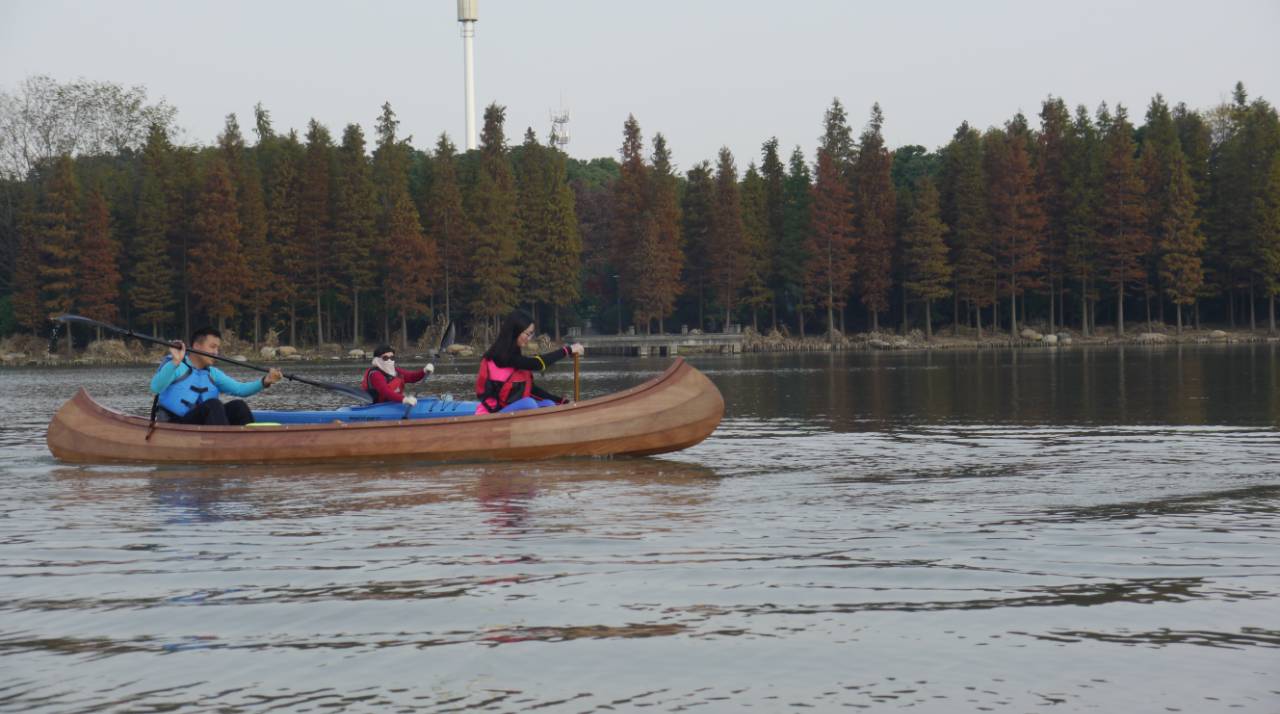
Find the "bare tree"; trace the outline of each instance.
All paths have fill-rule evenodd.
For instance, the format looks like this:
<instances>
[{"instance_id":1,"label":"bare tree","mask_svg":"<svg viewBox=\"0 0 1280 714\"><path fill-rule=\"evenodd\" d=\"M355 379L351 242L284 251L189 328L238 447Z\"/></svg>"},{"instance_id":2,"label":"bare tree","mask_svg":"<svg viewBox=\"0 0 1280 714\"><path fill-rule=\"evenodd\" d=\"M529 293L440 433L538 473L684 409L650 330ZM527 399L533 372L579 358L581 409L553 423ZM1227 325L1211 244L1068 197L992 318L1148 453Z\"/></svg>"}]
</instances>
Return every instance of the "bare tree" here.
<instances>
[{"instance_id":1,"label":"bare tree","mask_svg":"<svg viewBox=\"0 0 1280 714\"><path fill-rule=\"evenodd\" d=\"M148 104L146 88L139 86L126 88L114 83L79 79L64 84L44 74L28 77L14 92L0 91L0 176L21 180L39 163L57 156L110 154L141 147L145 143L150 126L156 123L171 133L176 109L162 100L153 104Z\"/></svg>"}]
</instances>

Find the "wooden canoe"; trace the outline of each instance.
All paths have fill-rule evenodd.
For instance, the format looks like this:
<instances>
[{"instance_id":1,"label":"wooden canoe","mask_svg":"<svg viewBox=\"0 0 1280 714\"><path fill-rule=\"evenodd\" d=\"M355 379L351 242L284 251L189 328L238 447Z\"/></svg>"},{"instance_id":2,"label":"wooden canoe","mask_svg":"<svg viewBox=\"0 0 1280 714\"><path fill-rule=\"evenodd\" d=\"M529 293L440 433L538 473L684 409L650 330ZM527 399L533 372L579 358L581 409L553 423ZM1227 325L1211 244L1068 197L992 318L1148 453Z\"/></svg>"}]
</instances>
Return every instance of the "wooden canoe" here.
<instances>
[{"instance_id":1,"label":"wooden canoe","mask_svg":"<svg viewBox=\"0 0 1280 714\"><path fill-rule=\"evenodd\" d=\"M568 405L512 413L422 420L277 426L272 427L202 426L157 423L148 440L149 419L124 414L98 404L82 388L57 411L47 430L48 448L61 461L85 463L135 462L150 463L270 463L362 460L480 461L545 459L572 456L650 455L678 450L698 444L715 430L723 415L724 403L719 390L706 376L678 357L662 375L628 390Z\"/></svg>"}]
</instances>

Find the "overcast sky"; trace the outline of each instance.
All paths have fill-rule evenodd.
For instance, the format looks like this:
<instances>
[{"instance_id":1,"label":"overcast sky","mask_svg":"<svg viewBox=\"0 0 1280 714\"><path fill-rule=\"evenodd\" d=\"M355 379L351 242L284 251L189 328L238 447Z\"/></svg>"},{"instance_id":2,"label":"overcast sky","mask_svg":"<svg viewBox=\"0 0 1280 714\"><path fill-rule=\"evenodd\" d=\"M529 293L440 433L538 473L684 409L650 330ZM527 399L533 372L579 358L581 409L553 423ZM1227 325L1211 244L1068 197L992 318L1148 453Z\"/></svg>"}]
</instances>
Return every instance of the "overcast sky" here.
<instances>
[{"instance_id":1,"label":"overcast sky","mask_svg":"<svg viewBox=\"0 0 1280 714\"><path fill-rule=\"evenodd\" d=\"M1239 79L1253 95L1280 101L1280 0L1043 2L1021 1L936 2L611 0L481 0L476 45L478 111L494 100L508 107L508 140L517 144L528 125L545 141L551 109L564 104L571 112L569 153L575 157L617 156L623 121L633 112L647 140L658 130L666 135L678 166L685 169L727 144L743 169L772 134L788 149L799 144L811 158L826 107L835 96L847 106L855 133L863 127L873 101L883 106L887 144L942 146L963 119L981 128L1002 123L1020 109L1033 119L1046 95L1062 96L1070 105L1124 102L1138 121L1153 94L1203 109L1223 101ZM383 102L389 100L416 146L428 147L442 131L464 144L462 48L454 0L327 2L121 0L90 2L3 0L0 4L0 88L11 92L25 76L48 74L63 82L79 77L147 87L152 100L162 97L177 107L187 143L211 143L232 111L248 130L255 102L271 110L277 129L299 128L314 116L339 136L344 125L357 120L370 132Z\"/></svg>"}]
</instances>

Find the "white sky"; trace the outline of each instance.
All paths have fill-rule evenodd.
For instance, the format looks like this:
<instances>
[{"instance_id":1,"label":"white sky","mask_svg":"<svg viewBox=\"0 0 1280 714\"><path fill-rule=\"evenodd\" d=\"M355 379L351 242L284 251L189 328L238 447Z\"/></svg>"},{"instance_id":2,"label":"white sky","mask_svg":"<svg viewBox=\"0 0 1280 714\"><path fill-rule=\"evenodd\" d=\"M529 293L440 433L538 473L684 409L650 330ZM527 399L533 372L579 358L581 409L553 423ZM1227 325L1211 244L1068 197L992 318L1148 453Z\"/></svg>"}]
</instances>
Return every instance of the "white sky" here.
<instances>
[{"instance_id":1,"label":"white sky","mask_svg":"<svg viewBox=\"0 0 1280 714\"><path fill-rule=\"evenodd\" d=\"M787 152L797 143L811 156L825 109L834 96L845 102L856 135L876 100L884 107L888 145L942 146L963 119L982 128L1002 123L1021 108L1033 120L1047 94L1063 97L1070 105L1124 102L1138 123L1153 93L1203 109L1224 100L1239 79L1253 96L1280 102L1280 0L1063 1L911 2L712 0L481 0L476 42L478 113L492 100L508 106L508 140L517 144L528 125L545 141L551 109L563 103L572 111L570 154L576 157L616 156L626 115L634 112L648 141L656 130L665 133L679 167L687 168L727 144L743 169L767 137L776 134ZM236 112L247 134L256 101L271 110L277 129L299 128L314 116L339 136L345 123L360 121L369 135L382 103L389 100L417 147L427 148L443 130L460 146L463 140L462 49L454 0L398 2L127 0L0 0L0 87L11 92L27 75L48 74L63 82L78 77L146 86L152 99L164 98L177 107L187 142L212 143L229 112Z\"/></svg>"}]
</instances>

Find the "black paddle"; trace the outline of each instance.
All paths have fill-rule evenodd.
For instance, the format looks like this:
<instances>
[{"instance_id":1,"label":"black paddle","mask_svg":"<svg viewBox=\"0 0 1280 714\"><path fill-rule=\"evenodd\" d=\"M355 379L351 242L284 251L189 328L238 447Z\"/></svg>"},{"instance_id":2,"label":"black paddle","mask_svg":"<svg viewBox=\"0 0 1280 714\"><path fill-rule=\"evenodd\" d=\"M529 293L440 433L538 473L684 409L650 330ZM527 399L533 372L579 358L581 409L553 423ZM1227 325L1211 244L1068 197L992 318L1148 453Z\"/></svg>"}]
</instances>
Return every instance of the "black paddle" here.
<instances>
[{"instance_id":1,"label":"black paddle","mask_svg":"<svg viewBox=\"0 0 1280 714\"><path fill-rule=\"evenodd\" d=\"M65 314L52 318L58 322L77 323L98 327L125 336L171 348L176 346L171 342L148 335L76 315ZM285 373L283 377L292 381L337 392L369 404L372 400L371 396L366 392L357 388L338 384L315 381L291 374ZM188 346L186 351L265 373L271 372L269 368L202 351Z\"/></svg>"},{"instance_id":2,"label":"black paddle","mask_svg":"<svg viewBox=\"0 0 1280 714\"><path fill-rule=\"evenodd\" d=\"M454 324L450 321L447 325L437 349L432 353L432 359L438 359L440 355L454 343L455 339L455 329ZM408 419L413 405L406 406L402 419Z\"/></svg>"}]
</instances>

